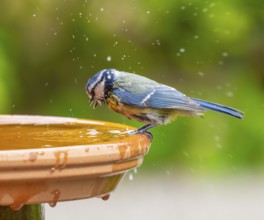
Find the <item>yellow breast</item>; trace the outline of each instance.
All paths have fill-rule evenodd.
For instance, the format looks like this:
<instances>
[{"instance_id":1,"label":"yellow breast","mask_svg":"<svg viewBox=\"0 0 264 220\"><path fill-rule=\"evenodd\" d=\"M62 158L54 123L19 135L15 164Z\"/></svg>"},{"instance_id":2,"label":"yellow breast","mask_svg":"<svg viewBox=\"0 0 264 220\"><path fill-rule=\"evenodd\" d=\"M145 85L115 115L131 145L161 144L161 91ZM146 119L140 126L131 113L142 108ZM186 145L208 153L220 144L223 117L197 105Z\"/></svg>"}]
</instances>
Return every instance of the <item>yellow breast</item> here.
<instances>
[{"instance_id":1,"label":"yellow breast","mask_svg":"<svg viewBox=\"0 0 264 220\"><path fill-rule=\"evenodd\" d=\"M118 98L112 95L107 100L108 107L113 110L117 112L126 116L127 118L136 120L137 121L147 124L166 124L172 122L178 116L190 116L194 115L193 112L181 110L173 109L143 108L141 108L133 106L129 106L119 101Z\"/></svg>"}]
</instances>

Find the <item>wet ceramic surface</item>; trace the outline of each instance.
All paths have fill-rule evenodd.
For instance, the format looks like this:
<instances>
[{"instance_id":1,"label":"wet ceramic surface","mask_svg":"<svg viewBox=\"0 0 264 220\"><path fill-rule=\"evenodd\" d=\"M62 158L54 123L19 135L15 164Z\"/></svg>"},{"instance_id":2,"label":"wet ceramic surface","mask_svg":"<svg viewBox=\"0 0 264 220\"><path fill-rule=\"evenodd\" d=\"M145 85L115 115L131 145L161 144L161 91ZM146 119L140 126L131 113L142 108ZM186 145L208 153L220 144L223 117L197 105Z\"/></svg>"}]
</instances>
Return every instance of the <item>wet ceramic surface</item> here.
<instances>
[{"instance_id":1,"label":"wet ceramic surface","mask_svg":"<svg viewBox=\"0 0 264 220\"><path fill-rule=\"evenodd\" d=\"M118 124L70 118L34 116L0 116L0 205L4 206L9 205L15 209L23 204L30 204L48 202L53 206L59 201L71 200L94 197L102 197L102 199L108 199L110 192L114 190L126 172L131 169L138 167L142 163L144 155L148 152L150 145L150 141L146 135L128 135L127 131L135 128Z\"/></svg>"}]
</instances>

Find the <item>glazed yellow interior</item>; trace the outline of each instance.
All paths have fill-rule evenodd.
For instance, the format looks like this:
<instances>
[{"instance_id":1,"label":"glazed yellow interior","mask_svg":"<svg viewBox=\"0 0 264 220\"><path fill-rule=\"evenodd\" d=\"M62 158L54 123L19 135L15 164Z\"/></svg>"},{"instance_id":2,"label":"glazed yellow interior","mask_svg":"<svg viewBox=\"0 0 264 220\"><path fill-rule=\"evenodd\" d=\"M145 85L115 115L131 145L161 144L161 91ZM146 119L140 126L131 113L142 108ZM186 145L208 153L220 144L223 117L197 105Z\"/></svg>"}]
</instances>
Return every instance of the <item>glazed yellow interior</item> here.
<instances>
[{"instance_id":1,"label":"glazed yellow interior","mask_svg":"<svg viewBox=\"0 0 264 220\"><path fill-rule=\"evenodd\" d=\"M35 148L48 148L64 146L84 145L96 143L104 143L112 141L116 139L120 140L127 137L128 135L127 131L122 127L113 127L112 123L109 127L106 122L105 126L94 124L86 124L75 122L77 123L39 124L41 125L31 124L8 124L0 125L0 150L30 149Z\"/></svg>"}]
</instances>

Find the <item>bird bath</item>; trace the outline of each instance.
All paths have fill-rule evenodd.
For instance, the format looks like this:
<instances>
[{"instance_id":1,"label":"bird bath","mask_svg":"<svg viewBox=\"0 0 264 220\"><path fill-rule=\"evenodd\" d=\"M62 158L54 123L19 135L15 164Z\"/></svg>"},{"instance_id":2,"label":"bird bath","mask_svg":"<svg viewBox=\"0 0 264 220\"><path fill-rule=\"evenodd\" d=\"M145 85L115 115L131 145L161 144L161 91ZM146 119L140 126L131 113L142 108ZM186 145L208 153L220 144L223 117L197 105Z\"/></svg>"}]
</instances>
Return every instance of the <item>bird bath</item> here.
<instances>
[{"instance_id":1,"label":"bird bath","mask_svg":"<svg viewBox=\"0 0 264 220\"><path fill-rule=\"evenodd\" d=\"M144 155L148 152L151 140L145 135L141 134L129 136L126 131L134 128L128 126L112 123L79 119L59 117L39 116L19 116L1 115L0 121L0 216L12 210L18 210L24 205L24 207L35 207L32 204L48 203L54 207L58 201L74 200L86 198L99 197L103 199L108 199L109 195L116 187L126 172L131 169L138 167L142 163Z\"/></svg>"}]
</instances>

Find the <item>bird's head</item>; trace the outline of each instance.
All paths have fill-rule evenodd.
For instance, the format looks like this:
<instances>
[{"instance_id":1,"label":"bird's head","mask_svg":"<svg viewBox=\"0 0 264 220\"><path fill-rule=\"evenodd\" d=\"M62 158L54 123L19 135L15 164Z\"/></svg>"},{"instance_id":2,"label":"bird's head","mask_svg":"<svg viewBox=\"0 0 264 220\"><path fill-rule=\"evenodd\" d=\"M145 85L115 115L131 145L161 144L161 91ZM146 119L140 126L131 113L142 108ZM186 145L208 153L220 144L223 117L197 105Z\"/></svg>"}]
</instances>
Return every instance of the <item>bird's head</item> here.
<instances>
[{"instance_id":1,"label":"bird's head","mask_svg":"<svg viewBox=\"0 0 264 220\"><path fill-rule=\"evenodd\" d=\"M113 83L116 79L119 73L120 72L114 69L106 69L101 71L100 71L94 75L94 76L89 79L86 85L86 92L90 99L91 105L95 108L98 104L100 105L105 102L108 97L110 91L111 92L113 88Z\"/></svg>"}]
</instances>

